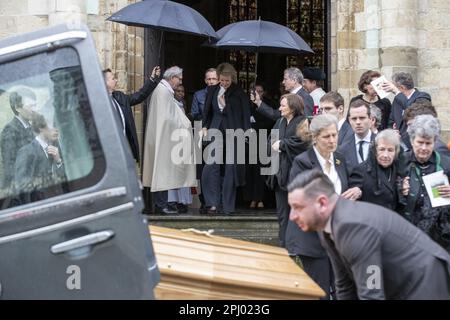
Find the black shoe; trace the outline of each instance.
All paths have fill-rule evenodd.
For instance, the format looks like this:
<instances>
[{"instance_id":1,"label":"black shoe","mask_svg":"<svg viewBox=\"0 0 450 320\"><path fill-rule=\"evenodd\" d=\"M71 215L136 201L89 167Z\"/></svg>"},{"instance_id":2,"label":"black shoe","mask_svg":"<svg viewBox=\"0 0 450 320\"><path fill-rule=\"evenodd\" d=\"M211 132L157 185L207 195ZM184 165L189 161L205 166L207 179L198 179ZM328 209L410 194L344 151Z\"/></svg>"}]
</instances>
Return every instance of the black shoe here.
<instances>
[{"instance_id":1,"label":"black shoe","mask_svg":"<svg viewBox=\"0 0 450 320\"><path fill-rule=\"evenodd\" d=\"M184 204L179 203L178 205L177 203L177 209L178 213L187 213L188 211L188 206Z\"/></svg>"},{"instance_id":2,"label":"black shoe","mask_svg":"<svg viewBox=\"0 0 450 320\"><path fill-rule=\"evenodd\" d=\"M177 214L178 212L178 211L168 207L162 208L155 207L155 214L159 214L168 215Z\"/></svg>"}]
</instances>

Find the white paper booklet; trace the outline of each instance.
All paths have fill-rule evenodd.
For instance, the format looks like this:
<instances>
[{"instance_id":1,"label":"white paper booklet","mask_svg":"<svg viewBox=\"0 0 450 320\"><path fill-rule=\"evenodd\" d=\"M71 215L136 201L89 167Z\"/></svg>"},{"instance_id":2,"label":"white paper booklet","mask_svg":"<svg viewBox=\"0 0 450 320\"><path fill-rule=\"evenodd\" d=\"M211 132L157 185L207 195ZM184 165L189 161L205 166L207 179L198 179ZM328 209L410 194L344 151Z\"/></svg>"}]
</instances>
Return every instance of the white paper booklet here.
<instances>
[{"instance_id":1,"label":"white paper booklet","mask_svg":"<svg viewBox=\"0 0 450 320\"><path fill-rule=\"evenodd\" d=\"M430 198L432 207L437 207L441 206L450 205L450 198L444 198L440 196L437 187L443 185L448 185L449 183L448 177L444 174L442 170L422 177L424 183L429 197Z\"/></svg>"},{"instance_id":2,"label":"white paper booklet","mask_svg":"<svg viewBox=\"0 0 450 320\"><path fill-rule=\"evenodd\" d=\"M391 93L382 89L382 84L387 81L384 75L374 80L370 83L373 87L381 99L385 98Z\"/></svg>"}]
</instances>

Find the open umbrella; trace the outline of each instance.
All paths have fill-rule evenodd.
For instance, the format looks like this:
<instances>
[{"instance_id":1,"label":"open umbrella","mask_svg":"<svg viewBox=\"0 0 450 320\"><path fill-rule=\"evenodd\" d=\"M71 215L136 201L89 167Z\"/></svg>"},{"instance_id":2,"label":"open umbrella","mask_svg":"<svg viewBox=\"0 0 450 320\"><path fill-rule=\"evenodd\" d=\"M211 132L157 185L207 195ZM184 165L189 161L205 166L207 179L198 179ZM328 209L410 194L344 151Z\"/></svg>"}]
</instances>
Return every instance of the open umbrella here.
<instances>
[{"instance_id":1,"label":"open umbrella","mask_svg":"<svg viewBox=\"0 0 450 320\"><path fill-rule=\"evenodd\" d=\"M207 37L214 39L218 38L217 34L207 20L199 13L195 10L185 5L171 1L155 0L149 1L141 1L127 6L110 16L107 20L120 23L131 26L147 27L165 31L181 33ZM162 33L161 38L159 52L160 54L163 35Z\"/></svg>"},{"instance_id":2,"label":"open umbrella","mask_svg":"<svg viewBox=\"0 0 450 320\"><path fill-rule=\"evenodd\" d=\"M220 38L215 42L207 45L220 49L239 50L256 53L255 72L257 77L257 61L259 52L268 53L295 54L301 54L314 53L308 44L296 33L290 29L282 25L267 21L259 20L248 20L227 25L216 32Z\"/></svg>"}]
</instances>

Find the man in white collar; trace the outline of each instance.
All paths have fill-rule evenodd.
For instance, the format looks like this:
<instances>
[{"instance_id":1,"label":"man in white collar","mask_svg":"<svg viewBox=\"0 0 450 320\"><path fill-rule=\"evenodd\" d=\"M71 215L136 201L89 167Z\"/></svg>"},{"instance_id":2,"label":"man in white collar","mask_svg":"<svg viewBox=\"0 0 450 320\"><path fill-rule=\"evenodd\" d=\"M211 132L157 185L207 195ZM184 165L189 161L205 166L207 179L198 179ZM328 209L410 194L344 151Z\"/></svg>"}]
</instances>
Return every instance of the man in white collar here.
<instances>
[{"instance_id":1,"label":"man in white collar","mask_svg":"<svg viewBox=\"0 0 450 320\"><path fill-rule=\"evenodd\" d=\"M63 163L58 146L58 131L54 128L49 127L44 116L40 114L34 114L32 122L32 128L36 136L34 140L20 149L17 155L17 159L15 165L15 173L14 180L17 193L27 193L29 197L25 202L41 200L43 196L49 197L49 194L40 192L41 190L59 183L65 178Z\"/></svg>"},{"instance_id":2,"label":"man in white collar","mask_svg":"<svg viewBox=\"0 0 450 320\"><path fill-rule=\"evenodd\" d=\"M342 142L338 149L339 152L345 155L346 163L350 173L356 166L364 161L368 158L370 146L373 141L375 136L370 129L371 125L370 110L370 106L364 101L359 99L352 102L349 107L349 121L354 133L353 135L348 136L348 138Z\"/></svg>"},{"instance_id":3,"label":"man in white collar","mask_svg":"<svg viewBox=\"0 0 450 320\"><path fill-rule=\"evenodd\" d=\"M344 199L335 193L334 186L328 177L319 169L301 172L288 186L288 201L291 208L289 219L304 231L318 231L319 238L331 261L335 275L336 295L338 300L382 300L386 299L399 300L413 299L428 300L439 299L446 300L450 299L450 255L422 231L394 212L383 207L369 203Z\"/></svg>"},{"instance_id":4,"label":"man in white collar","mask_svg":"<svg viewBox=\"0 0 450 320\"><path fill-rule=\"evenodd\" d=\"M173 66L165 71L162 79L153 92L150 103L147 121L144 149L143 172L143 185L150 188L153 194L157 213L170 214L177 212L167 207L167 190L196 186L196 166L194 156L194 147L191 123L177 103L174 97L174 89L182 84L183 70L177 66Z\"/></svg>"},{"instance_id":5,"label":"man in white collar","mask_svg":"<svg viewBox=\"0 0 450 320\"><path fill-rule=\"evenodd\" d=\"M3 172L2 187L6 190L12 186L14 175L14 167L19 149L30 142L34 139L34 135L30 126L31 119L36 110L36 95L30 88L22 87L9 94L10 106L14 114L13 118L2 130L0 138L0 145L3 168Z\"/></svg>"},{"instance_id":6,"label":"man in white collar","mask_svg":"<svg viewBox=\"0 0 450 320\"><path fill-rule=\"evenodd\" d=\"M286 91L297 94L303 99L304 105L304 111L306 116L313 116L314 102L312 98L302 85L303 81L303 74L298 68L292 67L284 70L283 84Z\"/></svg>"}]
</instances>

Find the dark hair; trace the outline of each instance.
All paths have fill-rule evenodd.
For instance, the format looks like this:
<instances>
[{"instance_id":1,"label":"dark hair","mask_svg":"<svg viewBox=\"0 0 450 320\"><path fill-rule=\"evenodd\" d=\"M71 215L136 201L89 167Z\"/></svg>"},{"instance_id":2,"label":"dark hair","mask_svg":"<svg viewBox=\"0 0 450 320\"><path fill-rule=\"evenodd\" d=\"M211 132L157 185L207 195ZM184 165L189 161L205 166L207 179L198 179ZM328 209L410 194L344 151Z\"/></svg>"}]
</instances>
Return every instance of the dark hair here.
<instances>
[{"instance_id":1,"label":"dark hair","mask_svg":"<svg viewBox=\"0 0 450 320\"><path fill-rule=\"evenodd\" d=\"M314 198L322 194L326 195L327 197L331 197L335 192L334 185L328 177L322 170L318 169L314 169L312 170L308 170L298 174L288 186L287 188L289 193L297 189L303 189L304 193L307 198Z\"/></svg>"},{"instance_id":2,"label":"dark hair","mask_svg":"<svg viewBox=\"0 0 450 320\"><path fill-rule=\"evenodd\" d=\"M18 115L17 109L23 107L23 100L25 97L31 99L36 100L36 96L34 92L31 90L27 88L22 88L10 93L9 98L10 102L10 106L12 110L15 115Z\"/></svg>"},{"instance_id":3,"label":"dark hair","mask_svg":"<svg viewBox=\"0 0 450 320\"><path fill-rule=\"evenodd\" d=\"M320 102L332 102L335 106L337 109L339 106L343 106L344 108L344 100L341 94L338 93L340 92L335 91L331 91L327 93L320 98Z\"/></svg>"},{"instance_id":4,"label":"dark hair","mask_svg":"<svg viewBox=\"0 0 450 320\"><path fill-rule=\"evenodd\" d=\"M286 94L281 96L280 101L285 98L287 100L287 104L289 108L293 113L294 117L300 115L304 115L304 105L303 100L299 95L295 94Z\"/></svg>"},{"instance_id":5,"label":"dark hair","mask_svg":"<svg viewBox=\"0 0 450 320\"><path fill-rule=\"evenodd\" d=\"M377 78L381 76L381 75L378 71L368 70L362 74L358 83L358 87L361 92L366 93L367 93L367 89L366 91L365 86L370 84L372 80L372 78Z\"/></svg>"},{"instance_id":6,"label":"dark hair","mask_svg":"<svg viewBox=\"0 0 450 320\"><path fill-rule=\"evenodd\" d=\"M106 74L108 73L112 73L112 70L110 68L106 68L108 69L104 69L102 72L105 79L106 78Z\"/></svg>"},{"instance_id":7,"label":"dark hair","mask_svg":"<svg viewBox=\"0 0 450 320\"><path fill-rule=\"evenodd\" d=\"M33 115L31 126L33 131L37 134L39 134L41 129L43 129L47 127L47 122L44 116L36 113L36 114Z\"/></svg>"},{"instance_id":8,"label":"dark hair","mask_svg":"<svg viewBox=\"0 0 450 320\"><path fill-rule=\"evenodd\" d=\"M370 106L368 103L361 99L357 99L350 103L350 105L348 111L348 118L350 118L350 113L351 109L358 108L362 106L366 107L368 117L370 118Z\"/></svg>"},{"instance_id":9,"label":"dark hair","mask_svg":"<svg viewBox=\"0 0 450 320\"><path fill-rule=\"evenodd\" d=\"M415 102L409 107L404 111L403 119L405 123L406 123L418 116L428 114L426 115L431 115L437 118L438 116L437 112L435 108L432 104L431 102L426 100L426 101Z\"/></svg>"}]
</instances>

